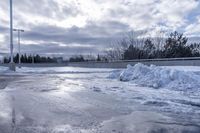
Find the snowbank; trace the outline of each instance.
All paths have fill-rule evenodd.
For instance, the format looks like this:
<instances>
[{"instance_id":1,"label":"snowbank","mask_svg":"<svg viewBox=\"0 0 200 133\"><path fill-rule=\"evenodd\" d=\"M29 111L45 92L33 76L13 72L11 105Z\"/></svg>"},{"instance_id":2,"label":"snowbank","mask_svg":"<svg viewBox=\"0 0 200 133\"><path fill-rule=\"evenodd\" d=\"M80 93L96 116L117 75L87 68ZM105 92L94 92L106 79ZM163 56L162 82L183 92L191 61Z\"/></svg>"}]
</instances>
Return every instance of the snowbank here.
<instances>
[{"instance_id":1,"label":"snowbank","mask_svg":"<svg viewBox=\"0 0 200 133\"><path fill-rule=\"evenodd\" d=\"M147 66L140 63L139 63L134 66L128 65L127 68L119 73L119 71L113 71L109 76L109 78L119 79L121 81L128 81L144 86L156 88L165 88L179 90L183 90L187 89L198 90L200 89L200 74L198 74L192 71L186 71L180 70L164 67L154 66L156 65Z\"/></svg>"}]
</instances>

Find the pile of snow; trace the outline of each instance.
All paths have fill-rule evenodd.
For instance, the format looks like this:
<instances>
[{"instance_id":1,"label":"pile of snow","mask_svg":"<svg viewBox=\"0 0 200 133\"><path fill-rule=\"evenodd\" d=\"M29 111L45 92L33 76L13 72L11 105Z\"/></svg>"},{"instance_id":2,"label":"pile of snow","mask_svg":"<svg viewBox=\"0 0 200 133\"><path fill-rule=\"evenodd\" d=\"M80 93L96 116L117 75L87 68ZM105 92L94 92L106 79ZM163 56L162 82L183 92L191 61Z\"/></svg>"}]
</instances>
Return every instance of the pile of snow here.
<instances>
[{"instance_id":1,"label":"pile of snow","mask_svg":"<svg viewBox=\"0 0 200 133\"><path fill-rule=\"evenodd\" d=\"M128 65L127 68L119 73L119 71L113 71L109 76L109 78L119 79L121 81L128 81L144 86L156 88L165 88L178 90L182 90L189 89L196 90L200 89L200 75L194 72L190 71L183 71L165 67L161 67L153 65L149 66L144 65L140 63L139 63L134 66Z\"/></svg>"}]
</instances>

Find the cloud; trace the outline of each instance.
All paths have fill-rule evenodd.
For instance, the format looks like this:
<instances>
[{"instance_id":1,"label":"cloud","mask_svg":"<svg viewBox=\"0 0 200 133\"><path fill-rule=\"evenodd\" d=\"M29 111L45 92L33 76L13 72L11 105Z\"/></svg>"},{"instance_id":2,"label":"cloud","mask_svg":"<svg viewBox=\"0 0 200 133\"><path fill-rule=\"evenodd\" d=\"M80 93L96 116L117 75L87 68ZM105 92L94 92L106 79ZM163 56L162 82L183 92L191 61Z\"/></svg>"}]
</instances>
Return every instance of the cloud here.
<instances>
[{"instance_id":1,"label":"cloud","mask_svg":"<svg viewBox=\"0 0 200 133\"><path fill-rule=\"evenodd\" d=\"M195 22L190 24L185 28L186 32L187 35L192 36L200 36L200 16L197 17Z\"/></svg>"},{"instance_id":2,"label":"cloud","mask_svg":"<svg viewBox=\"0 0 200 133\"><path fill-rule=\"evenodd\" d=\"M93 23L89 23L86 27L82 28L76 27L75 26L70 28L61 28L56 26L48 25L42 25L33 27L30 31L26 31L23 35L23 39L24 41L22 43L27 46L28 45L29 47L30 41L28 40L32 40L35 44L34 46L38 45L42 45L46 48L46 52L49 51L48 47L52 46L50 47L55 50L54 53L59 52L57 53L63 52L63 49L71 49L72 51L79 48L81 49L77 51L82 51L83 53L85 49L87 52L91 48L90 52L91 51L96 52L101 52L101 50L111 43L113 40L117 40L123 35L124 31L128 31L129 30L129 26L121 23L115 22L104 22L100 24ZM67 47L61 47L59 46L64 46L63 45ZM41 51L45 52L45 48L44 50ZM59 47L61 48L56 48Z\"/></svg>"},{"instance_id":3,"label":"cloud","mask_svg":"<svg viewBox=\"0 0 200 133\"><path fill-rule=\"evenodd\" d=\"M183 31L189 35L199 35L200 31L200 24L198 16L200 12L199 0L118 0L116 1L110 0L38 0L31 1L25 0L13 0L14 16L14 27L25 29L25 33L22 34L22 43L24 51L38 53L61 53L66 54L73 53L85 53L89 52L98 53L104 51L112 41L118 40L126 33L132 30L136 31L147 30L152 33L162 30L168 31L177 30ZM8 52L9 47L8 43L9 35L9 11L9 1L2 1L0 5L0 46L3 52ZM16 32L15 34L15 44L16 42Z\"/></svg>"}]
</instances>

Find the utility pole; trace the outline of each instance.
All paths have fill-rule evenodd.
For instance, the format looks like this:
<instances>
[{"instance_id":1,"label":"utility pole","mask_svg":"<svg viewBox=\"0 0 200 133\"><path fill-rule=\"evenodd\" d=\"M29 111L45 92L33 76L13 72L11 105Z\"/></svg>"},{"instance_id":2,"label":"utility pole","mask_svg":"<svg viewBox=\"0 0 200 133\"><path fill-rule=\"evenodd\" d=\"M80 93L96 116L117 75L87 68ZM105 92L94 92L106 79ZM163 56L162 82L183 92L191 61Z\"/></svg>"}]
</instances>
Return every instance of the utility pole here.
<instances>
[{"instance_id":1,"label":"utility pole","mask_svg":"<svg viewBox=\"0 0 200 133\"><path fill-rule=\"evenodd\" d=\"M12 11L13 13L12 7L13 9L12 4L12 0L10 0L10 60L11 58L10 63L9 69L12 71L15 71L15 64L13 60L13 16Z\"/></svg>"},{"instance_id":2,"label":"utility pole","mask_svg":"<svg viewBox=\"0 0 200 133\"><path fill-rule=\"evenodd\" d=\"M21 29L13 29L13 31L17 31L18 35L18 47L19 53L18 51L19 56L18 60L19 64L19 68L21 68L21 47L20 44L21 46L20 42L21 38L20 40L21 34L20 33L25 31Z\"/></svg>"}]
</instances>

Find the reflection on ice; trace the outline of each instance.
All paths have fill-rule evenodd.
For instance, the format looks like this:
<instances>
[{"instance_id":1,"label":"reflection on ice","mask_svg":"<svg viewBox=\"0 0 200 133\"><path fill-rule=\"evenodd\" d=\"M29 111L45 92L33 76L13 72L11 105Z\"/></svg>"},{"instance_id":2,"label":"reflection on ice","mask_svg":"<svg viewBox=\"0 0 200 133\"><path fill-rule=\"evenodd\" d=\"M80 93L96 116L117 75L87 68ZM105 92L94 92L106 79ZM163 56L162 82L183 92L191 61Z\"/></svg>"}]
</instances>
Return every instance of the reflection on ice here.
<instances>
[{"instance_id":1,"label":"reflection on ice","mask_svg":"<svg viewBox=\"0 0 200 133\"><path fill-rule=\"evenodd\" d=\"M110 133L114 132L129 133L158 133L162 132L167 133L181 133L187 132L200 133L200 104L199 96L195 93L173 90L165 88L157 89L139 86L131 82L119 82L121 81L106 78L110 70L110 69L61 68L54 71L53 68L30 68L23 68L24 72L18 72L13 76L11 72L8 76L4 74L0 77L4 80L4 88L0 90L0 129L1 133L9 133L12 126L13 117L14 118L16 129L16 133L58 133L62 132L73 133ZM15 100L11 100L13 96Z\"/></svg>"}]
</instances>

